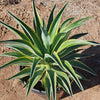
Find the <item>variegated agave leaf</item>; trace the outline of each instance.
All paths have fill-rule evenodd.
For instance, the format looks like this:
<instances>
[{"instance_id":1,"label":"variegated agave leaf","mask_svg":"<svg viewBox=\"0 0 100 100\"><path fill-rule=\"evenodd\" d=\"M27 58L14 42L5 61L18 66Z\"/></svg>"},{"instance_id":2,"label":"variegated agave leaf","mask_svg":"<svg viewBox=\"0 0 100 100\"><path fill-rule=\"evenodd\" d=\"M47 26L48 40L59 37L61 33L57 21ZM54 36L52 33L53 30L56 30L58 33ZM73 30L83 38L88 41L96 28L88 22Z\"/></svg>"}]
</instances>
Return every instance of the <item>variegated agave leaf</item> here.
<instances>
[{"instance_id":1,"label":"variegated agave leaf","mask_svg":"<svg viewBox=\"0 0 100 100\"><path fill-rule=\"evenodd\" d=\"M70 80L76 81L75 82L82 91L84 89L83 88L79 79L85 79L85 77L83 76L75 70L74 71L74 67L77 68L84 70L94 75L96 75L96 73L90 68L78 60L84 57L88 57L88 55L81 54L79 53L80 49L78 49L79 47L87 45L100 45L98 44L90 41L82 40L78 39L82 36L86 35L88 33L77 34L70 37L71 31L76 28L86 23L85 21L91 17L82 18L72 23L69 23L75 18L71 18L67 19L61 24L60 20L63 13L66 7L69 3L68 1L64 6L58 13L54 18L54 11L56 7L56 5L55 4L50 14L47 25L46 25L44 20L41 20L41 19L38 13L35 5L35 1L33 0L33 8L34 14L33 23L34 29L31 28L19 18L15 16L15 15L8 11L8 12L22 28L23 32L5 23L0 21L0 23L10 30L11 31L17 36L20 38L16 39L1 41L0 42L6 45L3 45L10 48L14 51L6 53L0 55L1 56L5 56L14 57L15 59L1 66L0 69L4 68L11 65L29 66L31 66L22 70L18 73L10 78L9 77L9 81L11 79L18 78L16 77L22 78L26 76L30 76L26 86L28 86L28 90L27 95L29 95L29 93L36 84L41 80L42 83L44 88L45 88L48 99L49 100L51 100L51 97L53 97L53 100L56 100L56 88L58 83L68 94L72 96L73 95L71 87L71 83Z\"/></svg>"}]
</instances>

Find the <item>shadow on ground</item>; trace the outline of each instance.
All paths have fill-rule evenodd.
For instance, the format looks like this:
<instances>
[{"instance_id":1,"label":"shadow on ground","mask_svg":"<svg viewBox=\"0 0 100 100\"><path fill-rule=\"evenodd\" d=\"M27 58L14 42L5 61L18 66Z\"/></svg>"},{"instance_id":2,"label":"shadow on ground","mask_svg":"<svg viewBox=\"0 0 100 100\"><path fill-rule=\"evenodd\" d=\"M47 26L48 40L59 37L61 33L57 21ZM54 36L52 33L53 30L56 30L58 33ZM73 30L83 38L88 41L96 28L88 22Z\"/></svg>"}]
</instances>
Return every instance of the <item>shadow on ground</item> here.
<instances>
[{"instance_id":1,"label":"shadow on ground","mask_svg":"<svg viewBox=\"0 0 100 100\"><path fill-rule=\"evenodd\" d=\"M94 76L84 71L80 70L78 70L81 74L87 78L87 80L83 81L81 81L82 84L84 88L84 90L88 89L100 84L100 46L96 46L96 47L93 46L89 48L82 52L82 53L87 54L93 54L95 55L87 58L82 59L81 61L87 65L91 68L96 72L97 76ZM81 91L77 86L75 83L72 83L73 94L75 94ZM62 97L63 98L69 96L67 93L64 93Z\"/></svg>"}]
</instances>

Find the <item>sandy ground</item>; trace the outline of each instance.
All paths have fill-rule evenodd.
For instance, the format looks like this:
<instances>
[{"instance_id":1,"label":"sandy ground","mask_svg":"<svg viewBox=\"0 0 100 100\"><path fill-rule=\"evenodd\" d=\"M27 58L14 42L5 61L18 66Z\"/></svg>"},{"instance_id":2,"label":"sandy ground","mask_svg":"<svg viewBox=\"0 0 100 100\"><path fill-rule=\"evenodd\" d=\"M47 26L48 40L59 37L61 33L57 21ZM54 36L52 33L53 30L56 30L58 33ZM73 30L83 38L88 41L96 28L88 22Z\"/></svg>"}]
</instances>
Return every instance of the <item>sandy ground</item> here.
<instances>
[{"instance_id":1,"label":"sandy ground","mask_svg":"<svg viewBox=\"0 0 100 100\"><path fill-rule=\"evenodd\" d=\"M87 24L82 26L79 28L75 29L72 33L72 34L89 32L88 33L88 35L83 37L82 39L92 40L100 43L100 0L70 0L70 4L69 5L66 9L61 20L62 21L70 17L75 17L77 21L77 19L89 16L92 16L92 18L88 20L88 22ZM99 75L95 77L87 73L83 72L82 73L89 79L86 81L82 81L83 87L84 85L85 90L84 92L80 92L80 91L76 86L75 88L73 84L74 90L73 88L74 94L73 99L65 94L63 95L63 99L61 100L100 100L100 47L87 47L85 48L89 48L84 51L82 52L90 54L91 53L96 55L87 59L83 59L83 63L84 62L92 68L97 74ZM23 88L23 84L18 80L20 79L16 79L8 81L7 78L17 73L18 71L18 66L10 66L2 70L0 70L0 100L45 100L36 94L32 92L30 93L29 97L26 97L27 88ZM11 11L13 13L24 21L29 25L32 27L32 20L33 16L32 9L32 0L22 0L19 4L15 4L11 5L9 4L6 6L0 4L0 21L4 21L4 22L14 26L15 27L19 29L20 29L19 25L11 18L7 12L7 10ZM50 13L51 9L55 3L57 3L57 7L55 13L56 14L60 9L68 0L36 0L36 5L38 9L38 11L42 19L44 17L45 20L47 20ZM4 26L0 25L0 40L14 39L17 38L14 34L5 28ZM14 58L0 57L0 65L4 64L4 63L9 61ZM6 52L10 50L11 49L3 47L0 43L0 54Z\"/></svg>"}]
</instances>

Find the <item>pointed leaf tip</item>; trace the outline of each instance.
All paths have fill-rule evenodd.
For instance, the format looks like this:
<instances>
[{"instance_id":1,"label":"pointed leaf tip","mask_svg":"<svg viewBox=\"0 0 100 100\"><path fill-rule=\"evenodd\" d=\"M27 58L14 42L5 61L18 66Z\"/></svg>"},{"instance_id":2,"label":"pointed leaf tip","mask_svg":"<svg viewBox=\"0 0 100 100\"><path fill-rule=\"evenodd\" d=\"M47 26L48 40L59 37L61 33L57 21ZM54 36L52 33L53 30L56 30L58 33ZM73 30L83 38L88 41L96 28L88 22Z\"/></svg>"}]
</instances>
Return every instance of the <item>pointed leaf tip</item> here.
<instances>
[{"instance_id":1,"label":"pointed leaf tip","mask_svg":"<svg viewBox=\"0 0 100 100\"><path fill-rule=\"evenodd\" d=\"M35 1L33 0L33 5L35 5Z\"/></svg>"}]
</instances>

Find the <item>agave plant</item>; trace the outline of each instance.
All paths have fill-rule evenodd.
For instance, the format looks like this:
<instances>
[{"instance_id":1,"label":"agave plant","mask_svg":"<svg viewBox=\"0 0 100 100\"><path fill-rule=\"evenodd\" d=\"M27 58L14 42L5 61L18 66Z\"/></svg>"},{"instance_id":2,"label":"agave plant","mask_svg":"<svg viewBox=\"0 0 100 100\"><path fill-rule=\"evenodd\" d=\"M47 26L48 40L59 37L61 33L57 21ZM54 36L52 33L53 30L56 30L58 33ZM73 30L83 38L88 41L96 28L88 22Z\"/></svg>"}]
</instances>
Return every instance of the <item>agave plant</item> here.
<instances>
[{"instance_id":1,"label":"agave plant","mask_svg":"<svg viewBox=\"0 0 100 100\"><path fill-rule=\"evenodd\" d=\"M1 54L1 56L10 56L15 58L15 59L1 66L0 69L4 68L10 65L31 66L25 68L15 75L8 79L13 79L18 77L22 78L26 76L30 76L30 77L26 85L27 87L28 85L28 89L27 96L29 93L36 84L40 81L45 89L48 99L49 100L51 100L51 97L53 97L53 100L56 100L56 89L58 86L63 88L65 92L72 96L73 95L71 87L71 80L75 81L75 82L82 91L83 89L79 79L84 79L84 77L74 69L78 68L84 70L94 75L96 75L96 73L90 68L86 65L79 61L80 58L86 57L88 56L80 53L78 52L80 51L79 47L87 45L99 45L95 43L90 41L83 40L77 39L87 34L86 33L78 34L69 37L69 34L70 36L72 30L86 23L85 21L91 17L82 18L72 23L69 23L75 18L70 18L66 20L61 24L60 25L60 20L63 12L69 2L64 5L64 6L54 18L54 11L56 7L56 4L53 8L50 15L47 25L46 25L44 20L41 20L38 13L35 5L34 0L33 0L33 4L34 16L33 20L34 30L31 28L20 19L10 12L8 10L8 12L17 22L22 28L23 32L20 31L9 25L5 23L0 21L0 23L10 30L19 37L19 39L0 41L0 43L5 43L4 47L5 46L11 48L12 48L13 52L10 52Z\"/></svg>"}]
</instances>

